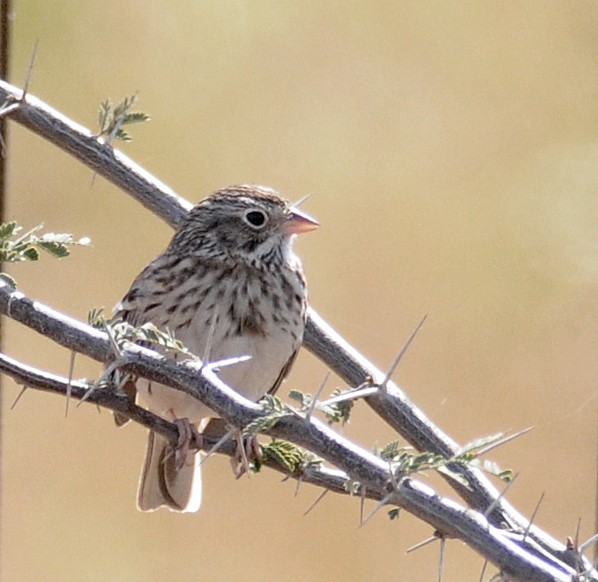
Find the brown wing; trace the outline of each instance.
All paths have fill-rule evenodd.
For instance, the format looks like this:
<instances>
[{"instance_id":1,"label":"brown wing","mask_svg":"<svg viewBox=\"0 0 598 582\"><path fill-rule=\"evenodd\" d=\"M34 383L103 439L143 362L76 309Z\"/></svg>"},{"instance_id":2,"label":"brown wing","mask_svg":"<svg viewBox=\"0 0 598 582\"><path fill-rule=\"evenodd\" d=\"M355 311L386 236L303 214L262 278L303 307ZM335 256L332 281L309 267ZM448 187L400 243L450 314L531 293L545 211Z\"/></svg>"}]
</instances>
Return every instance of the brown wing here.
<instances>
[{"instance_id":1,"label":"brown wing","mask_svg":"<svg viewBox=\"0 0 598 582\"><path fill-rule=\"evenodd\" d=\"M282 369L274 383L272 387L268 390L267 394L273 395L277 392L281 384L286 377L289 373L294 363L299 352L298 348L291 356Z\"/></svg>"},{"instance_id":2,"label":"brown wing","mask_svg":"<svg viewBox=\"0 0 598 582\"><path fill-rule=\"evenodd\" d=\"M164 266L165 258L161 255L141 272L136 278L128 291L116 307L114 311L114 318L119 318L135 326L139 326L148 321L148 315L151 307L155 304L156 290L163 290L165 283L168 279L160 277L160 272ZM137 392L135 383L136 378L130 377L121 388L130 401L135 402ZM118 427L125 425L129 420L125 415L115 412L114 421Z\"/></svg>"}]
</instances>

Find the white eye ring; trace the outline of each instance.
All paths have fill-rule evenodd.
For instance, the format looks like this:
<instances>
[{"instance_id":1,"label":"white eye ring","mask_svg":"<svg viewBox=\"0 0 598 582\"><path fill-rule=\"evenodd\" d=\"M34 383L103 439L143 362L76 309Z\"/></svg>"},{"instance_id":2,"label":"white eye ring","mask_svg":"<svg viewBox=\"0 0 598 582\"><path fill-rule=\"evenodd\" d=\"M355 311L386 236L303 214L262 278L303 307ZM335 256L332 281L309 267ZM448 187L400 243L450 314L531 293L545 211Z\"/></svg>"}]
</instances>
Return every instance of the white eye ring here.
<instances>
[{"instance_id":1,"label":"white eye ring","mask_svg":"<svg viewBox=\"0 0 598 582\"><path fill-rule=\"evenodd\" d=\"M267 214L263 211L259 209L250 209L244 213L243 218L244 222L254 230L260 230L267 224L268 218Z\"/></svg>"}]
</instances>

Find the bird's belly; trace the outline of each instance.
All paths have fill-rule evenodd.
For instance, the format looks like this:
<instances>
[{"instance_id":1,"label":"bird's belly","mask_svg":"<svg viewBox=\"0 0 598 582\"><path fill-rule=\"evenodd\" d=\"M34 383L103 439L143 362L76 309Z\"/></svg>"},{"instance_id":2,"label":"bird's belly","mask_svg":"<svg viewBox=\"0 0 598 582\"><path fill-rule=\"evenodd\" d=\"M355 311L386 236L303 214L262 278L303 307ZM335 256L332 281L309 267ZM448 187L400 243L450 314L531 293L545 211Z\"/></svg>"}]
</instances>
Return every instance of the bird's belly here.
<instances>
[{"instance_id":1,"label":"bird's belly","mask_svg":"<svg viewBox=\"0 0 598 582\"><path fill-rule=\"evenodd\" d=\"M215 364L218 375L229 386L250 400L257 401L273 387L283 369L298 348L301 339L287 332L277 328L268 329L267 335L247 335L226 336L226 334L215 332L209 352L209 364ZM201 419L218 416L198 400L182 392L163 385L140 379L137 386L141 401L152 412L168 420L179 418L187 418L194 423L198 423ZM202 358L206 349L205 343L192 334L181 334L178 338L195 354ZM246 360L234 363L224 363L219 367L218 362L241 356L250 356Z\"/></svg>"}]
</instances>

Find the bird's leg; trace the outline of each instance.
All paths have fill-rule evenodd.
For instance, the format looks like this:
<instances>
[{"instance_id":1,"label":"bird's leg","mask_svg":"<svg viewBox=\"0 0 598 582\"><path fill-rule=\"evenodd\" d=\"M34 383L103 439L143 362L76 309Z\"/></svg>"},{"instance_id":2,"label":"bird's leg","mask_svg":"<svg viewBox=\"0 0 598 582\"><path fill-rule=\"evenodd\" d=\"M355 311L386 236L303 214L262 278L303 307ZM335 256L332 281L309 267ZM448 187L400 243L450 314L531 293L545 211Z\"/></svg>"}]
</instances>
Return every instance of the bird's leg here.
<instances>
[{"instance_id":1,"label":"bird's leg","mask_svg":"<svg viewBox=\"0 0 598 582\"><path fill-rule=\"evenodd\" d=\"M246 473L250 476L250 471L249 462L256 460L261 461L262 457L261 448L256 436L243 437L241 431L238 431L236 438L237 444L235 455L231 459L231 464L236 478L239 479L242 475Z\"/></svg>"},{"instance_id":2,"label":"bird's leg","mask_svg":"<svg viewBox=\"0 0 598 582\"><path fill-rule=\"evenodd\" d=\"M203 441L202 436L195 425L190 422L188 418L178 418L173 421L178 430L178 441L175 450L175 466L176 470L180 470L184 465L190 451L194 450L198 450L202 447Z\"/></svg>"},{"instance_id":3,"label":"bird's leg","mask_svg":"<svg viewBox=\"0 0 598 582\"><path fill-rule=\"evenodd\" d=\"M227 424L222 418L212 418L203 429L202 433L214 438L223 438L228 435L235 440L237 446L234 454L230 459L234 475L238 478L245 473L250 474L249 469L249 465L252 460L261 460L262 456L261 448L257 439L255 436L243 437L241 430Z\"/></svg>"}]
</instances>

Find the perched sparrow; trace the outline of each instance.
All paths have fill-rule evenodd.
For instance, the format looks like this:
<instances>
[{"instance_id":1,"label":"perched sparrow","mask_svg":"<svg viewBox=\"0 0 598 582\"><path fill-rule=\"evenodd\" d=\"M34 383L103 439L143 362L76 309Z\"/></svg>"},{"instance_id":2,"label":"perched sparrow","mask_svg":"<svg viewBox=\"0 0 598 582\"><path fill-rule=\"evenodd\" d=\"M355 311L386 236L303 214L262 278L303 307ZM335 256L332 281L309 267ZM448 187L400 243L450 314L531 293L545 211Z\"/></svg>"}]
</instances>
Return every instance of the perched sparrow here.
<instances>
[{"instance_id":1,"label":"perched sparrow","mask_svg":"<svg viewBox=\"0 0 598 582\"><path fill-rule=\"evenodd\" d=\"M292 251L294 235L318 228L318 223L287 203L274 190L261 186L243 185L229 187L215 192L193 208L165 251L146 267L138 276L116 310L116 316L136 326L151 322L161 329L168 329L192 352L201 357L211 333L210 362L248 354L248 360L221 368L219 375L223 381L249 399L256 401L268 392L274 392L288 373L301 344L306 320L307 291L300 261ZM138 494L138 509L150 512L162 506L178 512L197 512L201 503L201 479L198 453L186 450L181 463L164 438L150 431ZM154 413L170 421L185 421L188 427L201 430L214 413L199 401L179 391L139 378L136 385L141 401Z\"/></svg>"}]
</instances>

